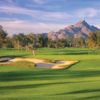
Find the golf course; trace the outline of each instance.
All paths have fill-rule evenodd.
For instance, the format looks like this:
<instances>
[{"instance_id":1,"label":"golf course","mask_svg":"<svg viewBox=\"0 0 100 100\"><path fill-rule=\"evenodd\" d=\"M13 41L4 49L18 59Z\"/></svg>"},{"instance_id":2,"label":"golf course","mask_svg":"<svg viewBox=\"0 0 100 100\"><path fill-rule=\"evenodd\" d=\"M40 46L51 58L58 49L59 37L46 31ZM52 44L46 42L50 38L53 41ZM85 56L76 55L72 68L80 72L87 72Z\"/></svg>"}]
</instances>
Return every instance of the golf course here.
<instances>
[{"instance_id":1,"label":"golf course","mask_svg":"<svg viewBox=\"0 0 100 100\"><path fill-rule=\"evenodd\" d=\"M42 48L42 50L41 51L35 50L36 54L37 55L33 55L32 52L27 51L23 49L18 52L18 50L13 49L9 48L8 47L6 51L4 48L0 48L0 58L7 57L14 59L15 58L22 58L37 59L41 60L42 59L52 60L67 61L78 61L78 63L73 64L68 67L69 68L63 69L48 69L44 68L30 67L19 65L0 65L0 100L100 100L100 53L99 49L98 49L93 52L93 49L90 49L90 52L88 48L79 48L69 47L64 49L48 48Z\"/></svg>"}]
</instances>

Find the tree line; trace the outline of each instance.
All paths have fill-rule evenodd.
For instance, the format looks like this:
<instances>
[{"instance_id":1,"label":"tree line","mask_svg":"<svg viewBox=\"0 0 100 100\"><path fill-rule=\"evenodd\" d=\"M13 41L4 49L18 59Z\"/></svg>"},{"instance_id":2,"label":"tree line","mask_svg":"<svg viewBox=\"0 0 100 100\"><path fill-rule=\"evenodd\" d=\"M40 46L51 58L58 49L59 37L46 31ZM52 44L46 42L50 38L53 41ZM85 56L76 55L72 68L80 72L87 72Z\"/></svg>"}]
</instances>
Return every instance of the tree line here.
<instances>
[{"instance_id":1,"label":"tree line","mask_svg":"<svg viewBox=\"0 0 100 100\"><path fill-rule=\"evenodd\" d=\"M83 48L85 47L89 48L93 48L93 52L94 50L99 48L100 50L100 33L99 31L90 33L86 40L82 37L76 38L69 36L68 35L65 39L51 40L50 38L46 37L43 35L36 36L35 34L31 33L27 35L24 35L24 33L19 33L15 38L11 38L8 36L7 35L7 31L6 33L3 29L1 30L0 31L0 47L4 47L5 49L8 48L13 48L18 50L18 52L22 49L24 48L27 51L33 52L34 56L35 54L35 49L39 48L38 49L40 52L41 50L41 48L45 47L52 48L56 48L56 49L60 48L64 49L66 47L76 47L76 48L78 47Z\"/></svg>"}]
</instances>

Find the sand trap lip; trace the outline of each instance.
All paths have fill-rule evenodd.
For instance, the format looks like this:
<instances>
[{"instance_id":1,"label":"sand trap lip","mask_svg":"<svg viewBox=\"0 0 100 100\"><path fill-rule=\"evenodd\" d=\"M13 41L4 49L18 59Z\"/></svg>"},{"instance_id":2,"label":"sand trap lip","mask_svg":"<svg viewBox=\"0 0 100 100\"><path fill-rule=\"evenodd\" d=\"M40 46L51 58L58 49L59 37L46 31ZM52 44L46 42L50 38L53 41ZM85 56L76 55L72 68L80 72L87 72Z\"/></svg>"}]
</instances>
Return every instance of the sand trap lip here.
<instances>
[{"instance_id":1,"label":"sand trap lip","mask_svg":"<svg viewBox=\"0 0 100 100\"><path fill-rule=\"evenodd\" d=\"M43 62L43 60L36 59L26 58L16 58L12 59L8 57L2 57L4 58L0 58L1 59L8 59L8 61L6 62L0 62L0 64L8 64L14 62L24 60L22 61L27 61L34 62L35 63L37 68L42 68L55 69L62 69L62 68L58 66L63 65L68 65L74 62L75 61L56 61L56 63L47 63Z\"/></svg>"}]
</instances>

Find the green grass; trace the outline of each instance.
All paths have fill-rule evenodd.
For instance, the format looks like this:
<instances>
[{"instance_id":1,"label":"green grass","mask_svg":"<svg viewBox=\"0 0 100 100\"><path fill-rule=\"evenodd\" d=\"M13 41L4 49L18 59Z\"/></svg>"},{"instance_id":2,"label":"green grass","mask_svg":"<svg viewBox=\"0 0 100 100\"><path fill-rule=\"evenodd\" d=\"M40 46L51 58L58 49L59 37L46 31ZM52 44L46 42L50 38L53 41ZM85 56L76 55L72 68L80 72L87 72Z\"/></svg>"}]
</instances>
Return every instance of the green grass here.
<instances>
[{"instance_id":1,"label":"green grass","mask_svg":"<svg viewBox=\"0 0 100 100\"><path fill-rule=\"evenodd\" d=\"M44 61L43 59L43 62L48 63L56 63L56 60L45 59Z\"/></svg>"},{"instance_id":2,"label":"green grass","mask_svg":"<svg viewBox=\"0 0 100 100\"><path fill-rule=\"evenodd\" d=\"M5 65L8 66L17 66L30 67L35 67L35 63L28 61L18 61Z\"/></svg>"},{"instance_id":3,"label":"green grass","mask_svg":"<svg viewBox=\"0 0 100 100\"><path fill-rule=\"evenodd\" d=\"M9 60L6 59L0 59L0 62L5 62Z\"/></svg>"},{"instance_id":4,"label":"green grass","mask_svg":"<svg viewBox=\"0 0 100 100\"><path fill-rule=\"evenodd\" d=\"M61 67L63 69L67 69L71 67L73 65L74 65L80 61L75 61L71 63L66 65L62 65L58 66Z\"/></svg>"},{"instance_id":5,"label":"green grass","mask_svg":"<svg viewBox=\"0 0 100 100\"><path fill-rule=\"evenodd\" d=\"M88 48L82 48L84 49L78 48L65 48L64 50L60 50L54 49L50 50L49 48L43 48L42 51L38 52L40 51L36 50L36 56L32 56L34 55L30 52L25 52L27 51L23 50L18 53L18 51L16 50L6 49L8 50L0 49L0 57L5 57L3 56L12 57L21 57L38 58L42 59L67 60L77 60L80 62L71 66L70 68L62 70L43 69L39 68L24 67L18 66L0 66L0 100L100 100L100 51L98 50L97 50L93 53L92 48L90 52L88 52Z\"/></svg>"}]
</instances>

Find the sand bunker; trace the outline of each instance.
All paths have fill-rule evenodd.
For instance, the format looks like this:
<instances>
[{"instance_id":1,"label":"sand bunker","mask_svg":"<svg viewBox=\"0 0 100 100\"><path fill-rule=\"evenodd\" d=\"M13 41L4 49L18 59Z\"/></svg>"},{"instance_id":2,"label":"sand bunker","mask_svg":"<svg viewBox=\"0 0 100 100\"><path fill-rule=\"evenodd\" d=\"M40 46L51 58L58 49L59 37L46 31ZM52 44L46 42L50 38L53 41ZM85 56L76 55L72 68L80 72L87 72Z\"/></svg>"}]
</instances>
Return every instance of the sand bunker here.
<instances>
[{"instance_id":1,"label":"sand bunker","mask_svg":"<svg viewBox=\"0 0 100 100\"><path fill-rule=\"evenodd\" d=\"M26 58L16 58L12 59L7 57L3 57L5 58L0 58L1 59L8 59L10 61L4 62L0 62L0 64L7 64L18 61L23 61L21 60L26 61L34 62L35 63L37 68L42 68L55 69L63 69L58 66L63 65L68 65L74 62L75 61L56 61L56 63L47 63L43 62L43 60L36 59Z\"/></svg>"}]
</instances>

